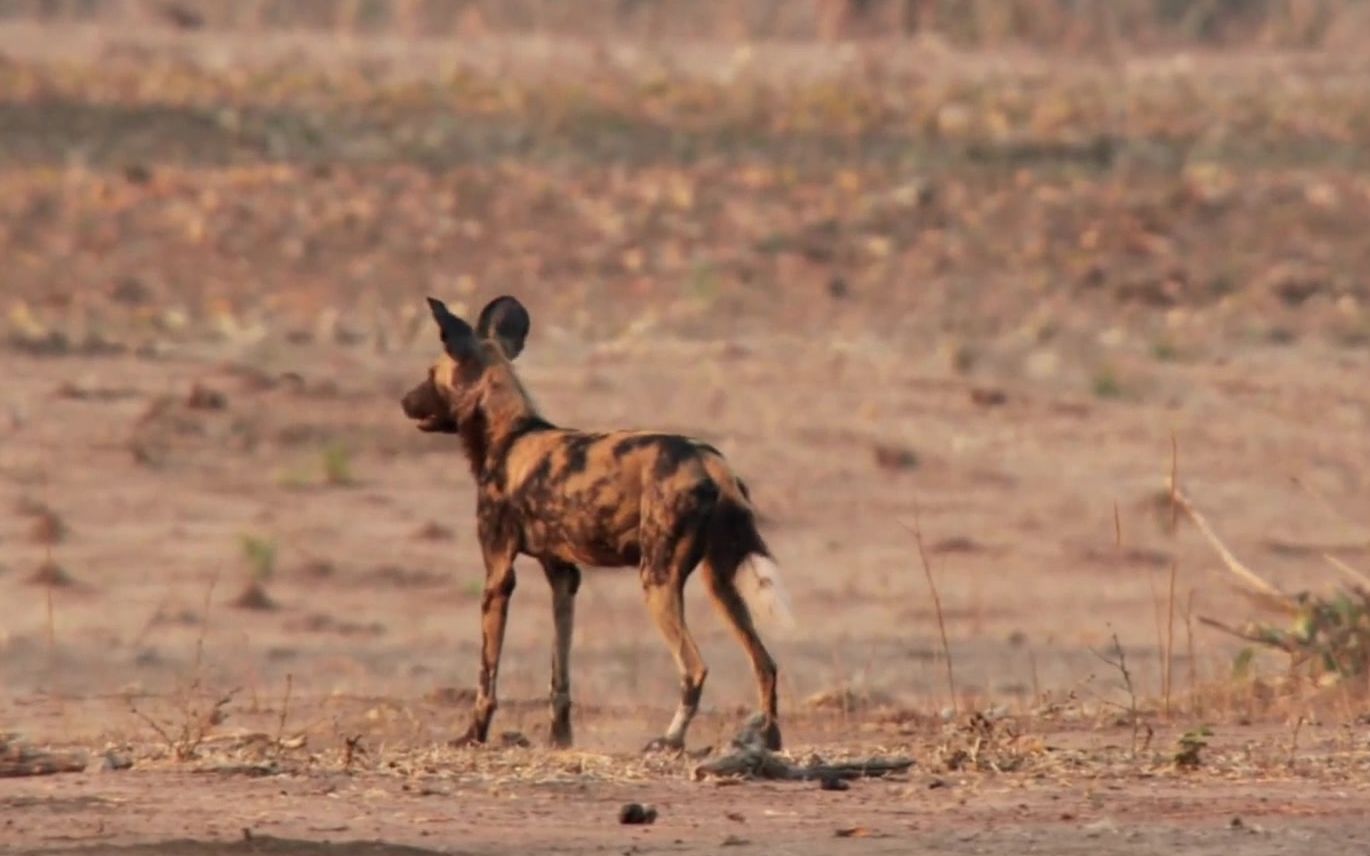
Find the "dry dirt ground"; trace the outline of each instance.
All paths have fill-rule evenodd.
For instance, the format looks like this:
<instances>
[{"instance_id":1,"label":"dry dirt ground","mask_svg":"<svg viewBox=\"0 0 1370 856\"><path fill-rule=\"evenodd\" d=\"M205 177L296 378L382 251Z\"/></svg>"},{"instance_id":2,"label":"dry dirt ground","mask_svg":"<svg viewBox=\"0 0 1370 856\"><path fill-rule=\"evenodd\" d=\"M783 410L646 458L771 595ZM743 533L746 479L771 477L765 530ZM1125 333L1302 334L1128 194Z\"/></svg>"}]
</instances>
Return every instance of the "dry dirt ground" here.
<instances>
[{"instance_id":1,"label":"dry dirt ground","mask_svg":"<svg viewBox=\"0 0 1370 856\"><path fill-rule=\"evenodd\" d=\"M599 130L641 148L583 150L576 120L547 126L483 105L440 133L499 154L432 155L421 131L441 117L413 90L335 91L277 69L260 80L158 60L166 46L120 46L106 69L46 55L7 29L4 64L1 306L8 326L0 373L0 731L90 761L85 771L0 780L0 852L257 853L736 852L1363 853L1370 844L1370 751L1364 687L1295 692L1277 680L1284 661L1258 655L1249 674L1233 676L1234 642L1197 621L1210 615L1236 625L1255 611L1190 526L1173 528L1164 489L1176 441L1180 479L1238 555L1289 592L1335 581L1320 553L1370 563L1370 358L1362 266L1370 183L1354 153L1363 129L1327 103L1305 116L1291 99L1270 145L1287 159L1240 161L1228 127L1199 169L1033 162L988 168L962 150L910 164L801 134L768 165L752 151L661 155L661 127L694 146L689 120L652 114L649 133L606 107ZM469 474L452 439L416 433L397 404L436 353L420 300L431 291L471 310L506 289L532 307L535 327L519 369L549 419L582 428L650 427L694 433L721 447L751 484L796 607L797 627L764 629L779 663L789 746L797 759L906 755L917 761L910 773L832 793L807 783L693 781L694 758L640 758L636 750L668 721L678 681L628 571L592 571L581 593L574 660L576 751L544 751L551 601L538 573L526 566L514 599L495 730L526 734L533 747L446 748L467 716L476 663L481 578ZM690 749L723 748L750 708L753 688L740 650L697 595L688 614L711 671ZM415 147L362 154L317 129L380 135L413 120ZM911 528L917 520L940 596L957 693L952 699L934 606ZM1212 724L1194 771L1174 763L1183 733ZM627 800L657 805L654 826L619 826L616 811ZM255 576L266 599L250 609L240 596ZM1134 692L1111 664L1116 633Z\"/></svg>"}]
</instances>

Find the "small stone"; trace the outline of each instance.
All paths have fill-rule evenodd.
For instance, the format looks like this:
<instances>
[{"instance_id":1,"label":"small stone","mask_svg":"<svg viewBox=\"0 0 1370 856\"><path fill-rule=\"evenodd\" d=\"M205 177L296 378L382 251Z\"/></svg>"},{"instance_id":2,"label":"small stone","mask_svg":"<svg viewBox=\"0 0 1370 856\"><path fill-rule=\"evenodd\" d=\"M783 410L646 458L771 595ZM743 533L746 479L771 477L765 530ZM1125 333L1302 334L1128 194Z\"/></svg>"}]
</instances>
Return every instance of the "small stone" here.
<instances>
[{"instance_id":1,"label":"small stone","mask_svg":"<svg viewBox=\"0 0 1370 856\"><path fill-rule=\"evenodd\" d=\"M820 789L826 791L846 791L850 789L850 783L843 779L835 776L830 776L820 779Z\"/></svg>"},{"instance_id":2,"label":"small stone","mask_svg":"<svg viewBox=\"0 0 1370 856\"><path fill-rule=\"evenodd\" d=\"M619 823L627 825L651 825L656 819L658 814L654 806L637 803L627 803L622 806L619 812Z\"/></svg>"},{"instance_id":3,"label":"small stone","mask_svg":"<svg viewBox=\"0 0 1370 856\"><path fill-rule=\"evenodd\" d=\"M436 541L451 540L456 536L452 529L434 521L429 521L420 527L415 533L415 538L423 540L432 540Z\"/></svg>"},{"instance_id":4,"label":"small stone","mask_svg":"<svg viewBox=\"0 0 1370 856\"><path fill-rule=\"evenodd\" d=\"M49 558L41 563L38 568L25 580L32 585L42 585L52 587L67 587L74 586L76 582L74 577L64 568Z\"/></svg>"},{"instance_id":5,"label":"small stone","mask_svg":"<svg viewBox=\"0 0 1370 856\"><path fill-rule=\"evenodd\" d=\"M112 749L107 751L103 754L100 769L101 772L109 772L120 771L130 769L133 765L132 760L125 755Z\"/></svg>"},{"instance_id":6,"label":"small stone","mask_svg":"<svg viewBox=\"0 0 1370 856\"><path fill-rule=\"evenodd\" d=\"M1110 819L1104 818L1085 825L1083 828L1087 838L1095 838L1100 837L1105 834L1112 834L1118 831L1117 825Z\"/></svg>"},{"instance_id":7,"label":"small stone","mask_svg":"<svg viewBox=\"0 0 1370 856\"><path fill-rule=\"evenodd\" d=\"M876 465L884 470L909 470L917 468L919 464L919 457L915 451L897 445L880 443L873 446L873 453Z\"/></svg>"},{"instance_id":8,"label":"small stone","mask_svg":"<svg viewBox=\"0 0 1370 856\"><path fill-rule=\"evenodd\" d=\"M227 405L226 396L221 392L198 383L193 386L187 400L187 406L193 409L212 410L223 410Z\"/></svg>"},{"instance_id":9,"label":"small stone","mask_svg":"<svg viewBox=\"0 0 1370 856\"><path fill-rule=\"evenodd\" d=\"M1007 402L1007 395L1001 390L993 388L977 387L971 389L970 394L971 401L975 404L984 407L991 407L1003 405Z\"/></svg>"},{"instance_id":10,"label":"small stone","mask_svg":"<svg viewBox=\"0 0 1370 856\"><path fill-rule=\"evenodd\" d=\"M276 602L271 598L259 581L254 580L249 583L239 595L230 602L232 606L243 609L264 611L275 610L277 606Z\"/></svg>"}]
</instances>

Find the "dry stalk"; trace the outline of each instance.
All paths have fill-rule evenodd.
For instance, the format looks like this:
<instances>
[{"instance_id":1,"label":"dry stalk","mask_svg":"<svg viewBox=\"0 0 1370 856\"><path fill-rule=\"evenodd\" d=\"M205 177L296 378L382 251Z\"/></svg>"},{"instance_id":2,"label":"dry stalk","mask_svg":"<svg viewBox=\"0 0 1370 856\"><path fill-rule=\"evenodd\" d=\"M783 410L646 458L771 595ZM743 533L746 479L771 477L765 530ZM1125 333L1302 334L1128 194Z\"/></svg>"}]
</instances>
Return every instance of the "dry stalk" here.
<instances>
[{"instance_id":1,"label":"dry stalk","mask_svg":"<svg viewBox=\"0 0 1370 856\"><path fill-rule=\"evenodd\" d=\"M1237 558L1217 535L1204 517L1178 486L1172 486L1174 500L1199 529L1222 559L1227 569L1258 593L1287 602L1287 596L1274 586L1263 579Z\"/></svg>"},{"instance_id":2,"label":"dry stalk","mask_svg":"<svg viewBox=\"0 0 1370 856\"><path fill-rule=\"evenodd\" d=\"M1147 579L1155 631L1155 641L1158 659L1162 666L1159 677L1161 684L1159 688L1160 695L1164 696L1166 688L1166 676L1164 668L1165 654L1165 634L1164 629L1163 606L1157 591L1153 571L1149 569L1145 572Z\"/></svg>"},{"instance_id":3,"label":"dry stalk","mask_svg":"<svg viewBox=\"0 0 1370 856\"><path fill-rule=\"evenodd\" d=\"M1341 572L1349 579L1358 585L1370 590L1370 575L1357 569L1340 559L1328 553L1324 553L1323 558L1335 568Z\"/></svg>"},{"instance_id":4,"label":"dry stalk","mask_svg":"<svg viewBox=\"0 0 1370 856\"><path fill-rule=\"evenodd\" d=\"M1148 569L1146 574L1155 627L1158 656L1163 664L1161 675L1161 694L1168 698L1169 690L1169 677L1164 666L1166 659L1166 649L1164 629L1161 608L1156 590L1153 573ZM1120 555L1123 547L1122 530L1117 503L1115 499L1114 506L1115 540L1116 547ZM1170 531L1174 531L1173 524Z\"/></svg>"},{"instance_id":5,"label":"dry stalk","mask_svg":"<svg viewBox=\"0 0 1370 856\"><path fill-rule=\"evenodd\" d=\"M219 573L217 569L212 576L206 591L203 604L200 625L200 631L197 637L195 653L192 670L195 682L198 683L201 668L203 660L204 643L208 628L210 610L212 602L212 596L217 584Z\"/></svg>"},{"instance_id":6,"label":"dry stalk","mask_svg":"<svg viewBox=\"0 0 1370 856\"><path fill-rule=\"evenodd\" d=\"M1116 669L1120 674L1129 697L1129 704L1127 708L1132 729L1131 757L1135 760L1139 750L1140 731L1142 727L1135 688L1130 671L1127 666L1124 651L1115 631L1111 638L1116 659L1112 659L1097 651L1091 650L1094 655L1106 664Z\"/></svg>"},{"instance_id":7,"label":"dry stalk","mask_svg":"<svg viewBox=\"0 0 1370 856\"><path fill-rule=\"evenodd\" d=\"M1291 736L1286 762L1287 767L1292 768L1295 764L1298 741L1301 729L1305 722L1306 718L1304 715L1300 715L1295 722L1292 729Z\"/></svg>"},{"instance_id":8,"label":"dry stalk","mask_svg":"<svg viewBox=\"0 0 1370 856\"><path fill-rule=\"evenodd\" d=\"M218 576L217 571L211 579L206 591L189 684L181 692L180 722L174 733L141 710L129 699L129 710L153 729L176 759L184 761L193 758L214 727L226 720L224 709L239 691L237 688L216 697L212 696L208 707L202 709L196 700L201 690L203 655L213 591L216 587Z\"/></svg>"},{"instance_id":9,"label":"dry stalk","mask_svg":"<svg viewBox=\"0 0 1370 856\"><path fill-rule=\"evenodd\" d=\"M293 673L287 673L285 690L274 745L275 755L279 758L283 750L283 743L285 726L288 714L293 684Z\"/></svg>"},{"instance_id":10,"label":"dry stalk","mask_svg":"<svg viewBox=\"0 0 1370 856\"><path fill-rule=\"evenodd\" d=\"M1195 590L1190 588L1187 595L1184 617L1186 632L1186 647L1188 662L1188 691L1194 714L1202 714L1197 708L1199 703L1197 667L1197 663L1194 645L1194 620L1193 605Z\"/></svg>"},{"instance_id":11,"label":"dry stalk","mask_svg":"<svg viewBox=\"0 0 1370 856\"><path fill-rule=\"evenodd\" d=\"M905 522L905 527L911 529L915 539L921 562L934 604L946 668L948 689L950 696L953 713L960 714L952 661L942 606L928 558L921 530L917 505L915 504L913 512L913 523L911 527Z\"/></svg>"},{"instance_id":12,"label":"dry stalk","mask_svg":"<svg viewBox=\"0 0 1370 856\"><path fill-rule=\"evenodd\" d=\"M1169 483L1170 493L1171 521L1170 532L1175 532L1178 525L1178 514L1179 510L1178 495L1178 443L1176 434L1172 429L1171 436L1172 456Z\"/></svg>"},{"instance_id":13,"label":"dry stalk","mask_svg":"<svg viewBox=\"0 0 1370 856\"><path fill-rule=\"evenodd\" d=\"M1297 476L1291 476L1292 483L1323 506L1329 513L1343 523L1359 532L1363 532L1363 521L1357 520L1346 513L1342 508L1338 506L1325 494L1309 485Z\"/></svg>"},{"instance_id":14,"label":"dry stalk","mask_svg":"<svg viewBox=\"0 0 1370 856\"><path fill-rule=\"evenodd\" d=\"M137 708L135 704L130 699L130 711L136 716L143 720L164 742L171 751L175 752L176 748L177 742L158 722Z\"/></svg>"},{"instance_id":15,"label":"dry stalk","mask_svg":"<svg viewBox=\"0 0 1370 856\"><path fill-rule=\"evenodd\" d=\"M187 693L186 701L181 712L181 722L176 734L172 734L163 726L139 709L131 700L129 710L151 727L166 744L168 749L177 760L183 761L193 759L212 729L225 720L224 709L238 692L236 688L214 700L206 711L200 711L195 704L193 690Z\"/></svg>"},{"instance_id":16,"label":"dry stalk","mask_svg":"<svg viewBox=\"0 0 1370 856\"><path fill-rule=\"evenodd\" d=\"M366 754L366 750L362 743L363 735L359 734L344 738L344 749L343 766L344 772L350 772L353 765L359 756Z\"/></svg>"},{"instance_id":17,"label":"dry stalk","mask_svg":"<svg viewBox=\"0 0 1370 856\"><path fill-rule=\"evenodd\" d=\"M1174 637L1175 599L1175 592L1177 568L1178 561L1173 559L1170 570L1167 605L1167 631L1163 669L1164 700L1163 705L1164 715L1169 718L1171 710L1171 697L1173 685Z\"/></svg>"},{"instance_id":18,"label":"dry stalk","mask_svg":"<svg viewBox=\"0 0 1370 856\"><path fill-rule=\"evenodd\" d=\"M47 639L50 671L56 672L55 624L54 609L52 592L53 586L49 585L46 588L46 601Z\"/></svg>"},{"instance_id":19,"label":"dry stalk","mask_svg":"<svg viewBox=\"0 0 1370 856\"><path fill-rule=\"evenodd\" d=\"M1199 616L1198 620L1200 623L1242 640L1255 643L1279 648L1290 654L1295 654L1295 649L1289 645L1278 640L1256 634L1248 633L1217 620L1206 616Z\"/></svg>"}]
</instances>

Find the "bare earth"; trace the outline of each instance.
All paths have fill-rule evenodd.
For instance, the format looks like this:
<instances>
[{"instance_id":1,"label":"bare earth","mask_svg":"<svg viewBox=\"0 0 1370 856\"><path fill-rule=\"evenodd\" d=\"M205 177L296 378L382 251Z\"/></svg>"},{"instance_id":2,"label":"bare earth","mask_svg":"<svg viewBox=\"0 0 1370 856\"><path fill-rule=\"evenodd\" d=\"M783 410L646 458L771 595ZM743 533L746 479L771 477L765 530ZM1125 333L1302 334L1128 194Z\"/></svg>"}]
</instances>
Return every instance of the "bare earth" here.
<instances>
[{"instance_id":1,"label":"bare earth","mask_svg":"<svg viewBox=\"0 0 1370 856\"><path fill-rule=\"evenodd\" d=\"M529 143L459 126L529 158L359 154L335 139L237 149L250 134L177 113L219 79L139 71L147 57L124 45L109 87L2 32L41 72L6 66L1 309L8 315L0 368L0 728L85 770L0 780L0 853L570 853L1363 853L1370 845L1370 751L1365 687L1292 688L1280 680L1285 660L1258 654L1251 675L1233 675L1234 641L1199 623L1201 615L1238 625L1255 611L1190 526L1173 529L1164 490L1176 441L1180 479L1235 551L1283 590L1323 587L1336 578L1320 554L1370 565L1370 358L1363 265L1370 182L1355 159L1223 165L1232 175L1013 169L841 161L843 147L794 150L790 173L737 155L657 165L659 137L639 141L621 164L559 160L568 130L530 123ZM397 404L436 354L421 298L432 292L470 310L503 290L525 299L535 324L519 371L549 420L590 429L639 427L688 432L720 446L751 485L800 619L795 629L762 628L779 664L788 751L794 759L911 756L911 772L830 793L811 783L694 781L693 766L725 745L752 707L753 685L740 649L698 595L688 616L711 670L687 758L641 757L636 750L668 722L678 681L629 571L592 571L580 595L573 671L577 749L547 751L544 696L551 650L550 597L536 568L523 567L506 645L495 730L532 744L449 749L466 721L476 667L481 576L469 472L452 439L417 433ZM954 697L914 525L936 579L954 672ZM1195 770L1175 763L1183 733L1211 724ZM631 800L657 806L655 825L620 826L618 808ZM261 97L284 116L299 107L289 86ZM1133 687L1108 663L1116 633ZM267 602L244 604L255 569Z\"/></svg>"}]
</instances>

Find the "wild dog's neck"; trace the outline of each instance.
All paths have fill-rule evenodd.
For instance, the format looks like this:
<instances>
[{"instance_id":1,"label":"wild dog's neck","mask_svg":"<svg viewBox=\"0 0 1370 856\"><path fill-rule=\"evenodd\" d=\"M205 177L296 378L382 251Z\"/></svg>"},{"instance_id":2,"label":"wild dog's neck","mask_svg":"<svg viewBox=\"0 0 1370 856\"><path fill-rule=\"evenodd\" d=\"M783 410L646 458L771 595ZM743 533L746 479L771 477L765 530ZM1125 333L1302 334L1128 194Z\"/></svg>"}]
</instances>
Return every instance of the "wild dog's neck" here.
<instances>
[{"instance_id":1,"label":"wild dog's neck","mask_svg":"<svg viewBox=\"0 0 1370 856\"><path fill-rule=\"evenodd\" d=\"M490 379L471 412L458 419L460 434L465 453L474 475L478 479L492 470L517 438L528 432L552 427L538 412L535 405L511 372L506 371Z\"/></svg>"}]
</instances>

